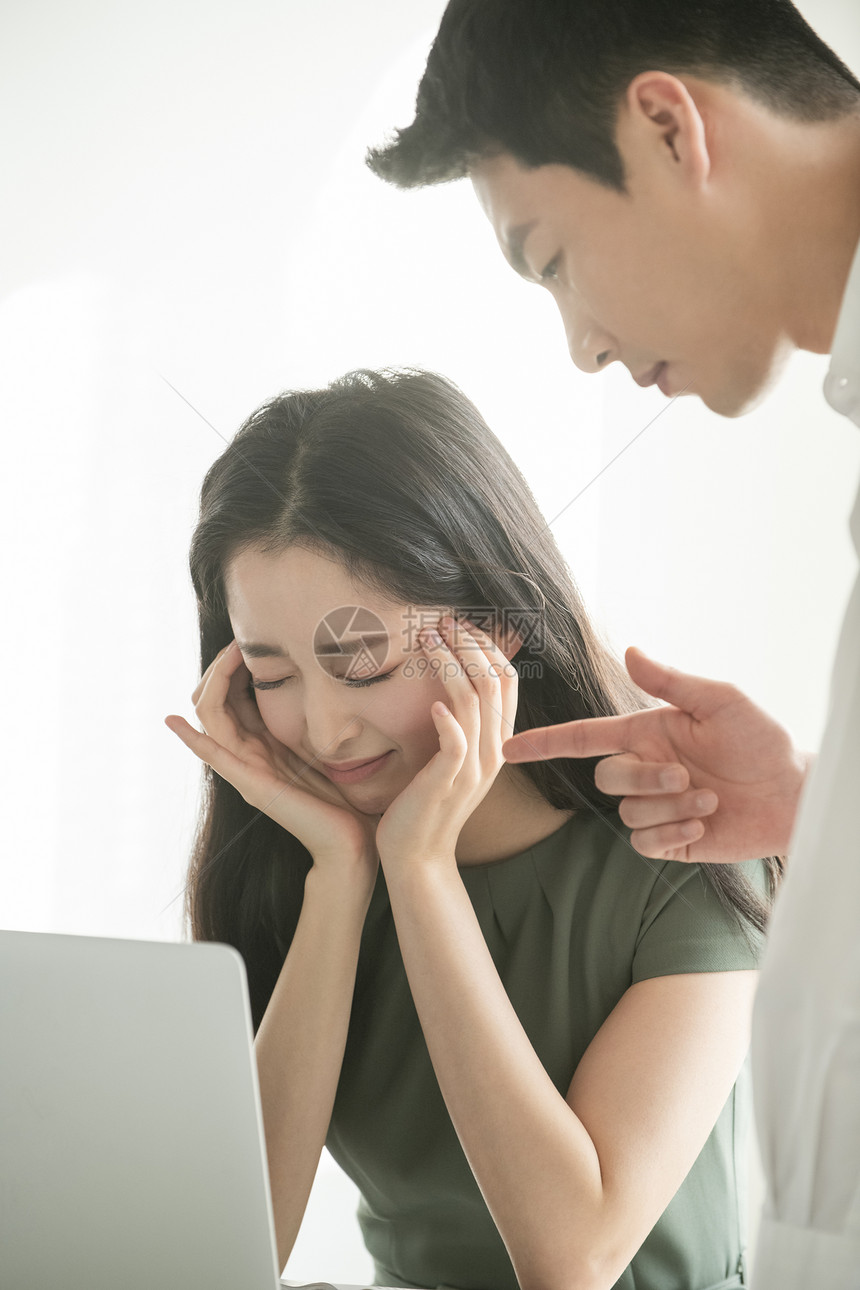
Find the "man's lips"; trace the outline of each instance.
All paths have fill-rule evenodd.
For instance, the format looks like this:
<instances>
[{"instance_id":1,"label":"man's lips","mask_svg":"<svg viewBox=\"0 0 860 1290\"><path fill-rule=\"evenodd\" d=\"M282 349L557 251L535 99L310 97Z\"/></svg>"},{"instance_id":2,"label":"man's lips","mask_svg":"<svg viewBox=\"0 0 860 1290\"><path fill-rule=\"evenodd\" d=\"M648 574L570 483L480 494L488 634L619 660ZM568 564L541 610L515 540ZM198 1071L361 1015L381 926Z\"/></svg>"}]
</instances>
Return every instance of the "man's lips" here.
<instances>
[{"instance_id":1,"label":"man's lips","mask_svg":"<svg viewBox=\"0 0 860 1290\"><path fill-rule=\"evenodd\" d=\"M646 388L658 383L665 369L668 366L665 360L657 363L650 369L638 377L634 376L635 381L641 388Z\"/></svg>"}]
</instances>

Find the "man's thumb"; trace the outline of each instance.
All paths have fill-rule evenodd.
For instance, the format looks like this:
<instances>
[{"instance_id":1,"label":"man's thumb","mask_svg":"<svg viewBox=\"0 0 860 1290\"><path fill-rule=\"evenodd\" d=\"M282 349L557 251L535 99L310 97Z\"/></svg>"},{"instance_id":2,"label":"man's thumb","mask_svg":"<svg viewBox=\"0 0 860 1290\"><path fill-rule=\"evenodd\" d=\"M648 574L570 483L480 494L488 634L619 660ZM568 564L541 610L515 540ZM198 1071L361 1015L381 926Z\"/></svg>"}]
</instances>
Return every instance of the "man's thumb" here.
<instances>
[{"instance_id":1,"label":"man's thumb","mask_svg":"<svg viewBox=\"0 0 860 1290\"><path fill-rule=\"evenodd\" d=\"M709 698L713 700L712 687L719 687L721 683L688 674L653 660L637 647L630 646L625 653L625 660L628 672L633 682L650 695L685 711L694 716L703 715L713 704L708 702Z\"/></svg>"}]
</instances>

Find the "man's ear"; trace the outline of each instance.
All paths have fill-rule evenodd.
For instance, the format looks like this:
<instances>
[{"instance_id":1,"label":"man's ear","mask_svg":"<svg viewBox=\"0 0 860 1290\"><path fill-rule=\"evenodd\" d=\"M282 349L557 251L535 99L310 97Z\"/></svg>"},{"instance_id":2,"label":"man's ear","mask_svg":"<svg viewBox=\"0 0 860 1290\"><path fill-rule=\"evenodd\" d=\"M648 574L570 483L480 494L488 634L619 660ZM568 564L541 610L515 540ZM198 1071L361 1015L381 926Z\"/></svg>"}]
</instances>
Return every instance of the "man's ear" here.
<instances>
[{"instance_id":1,"label":"man's ear","mask_svg":"<svg viewBox=\"0 0 860 1290\"><path fill-rule=\"evenodd\" d=\"M617 140L626 168L635 169L637 162L648 161L662 163L668 160L675 174L686 186L701 187L709 178L711 163L704 121L695 99L681 79L666 72L651 71L640 73L628 85L619 114L617 126Z\"/></svg>"}]
</instances>

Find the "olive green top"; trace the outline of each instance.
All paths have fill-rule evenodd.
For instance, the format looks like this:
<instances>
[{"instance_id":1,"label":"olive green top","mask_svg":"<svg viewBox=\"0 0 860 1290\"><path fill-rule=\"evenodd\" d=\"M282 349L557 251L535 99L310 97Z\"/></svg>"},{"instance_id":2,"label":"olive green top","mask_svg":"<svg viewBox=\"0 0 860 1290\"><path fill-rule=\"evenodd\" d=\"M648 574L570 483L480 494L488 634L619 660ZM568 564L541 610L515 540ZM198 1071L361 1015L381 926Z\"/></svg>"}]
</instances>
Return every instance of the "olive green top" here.
<instances>
[{"instance_id":1,"label":"olive green top","mask_svg":"<svg viewBox=\"0 0 860 1290\"><path fill-rule=\"evenodd\" d=\"M633 850L620 820L578 813L555 832L520 855L459 870L506 991L544 1067L563 1096L590 1041L631 983L662 975L756 968L762 938L750 942L696 865L648 860ZM453 1129L433 1071L400 954L384 881L380 874L366 919L346 1050L327 1145L361 1192L359 1218L378 1284L492 1290L517 1290L514 1270ZM747 1148L750 1095L746 1062L713 1130L682 1185L616 1285L624 1290L707 1290L739 1286L745 1237ZM739 865L762 892L767 885L762 861Z\"/></svg>"}]
</instances>

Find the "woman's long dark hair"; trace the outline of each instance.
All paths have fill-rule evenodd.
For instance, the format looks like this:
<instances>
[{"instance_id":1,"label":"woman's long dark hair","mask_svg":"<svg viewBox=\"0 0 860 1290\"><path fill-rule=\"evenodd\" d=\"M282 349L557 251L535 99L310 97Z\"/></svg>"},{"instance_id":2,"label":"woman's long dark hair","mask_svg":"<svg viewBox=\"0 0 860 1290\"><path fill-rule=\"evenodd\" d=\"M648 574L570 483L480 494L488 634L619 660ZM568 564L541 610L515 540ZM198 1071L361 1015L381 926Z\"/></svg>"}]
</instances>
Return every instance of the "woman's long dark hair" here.
<instances>
[{"instance_id":1,"label":"woman's long dark hair","mask_svg":"<svg viewBox=\"0 0 860 1290\"><path fill-rule=\"evenodd\" d=\"M420 371L356 371L323 390L290 393L274 398L253 413L206 475L189 561L198 603L202 670L232 638L224 587L225 568L240 550L255 545L275 552L298 544L339 560L350 575L394 600L413 605L439 604L499 626L516 622L525 641L516 658L521 674L515 730L639 709L649 702L593 632L569 571L522 475L469 400L445 377ZM187 912L194 940L223 940L241 951L247 967L255 1031L259 1025L297 925L310 855L297 839L246 802L229 783L206 767L204 793L187 885ZM618 803L595 789L592 760L562 759L521 766L548 802L560 809L584 808L609 816ZM745 929L764 930L770 905L735 866L705 865L702 871ZM772 896L781 870L779 860L768 860Z\"/></svg>"}]
</instances>

